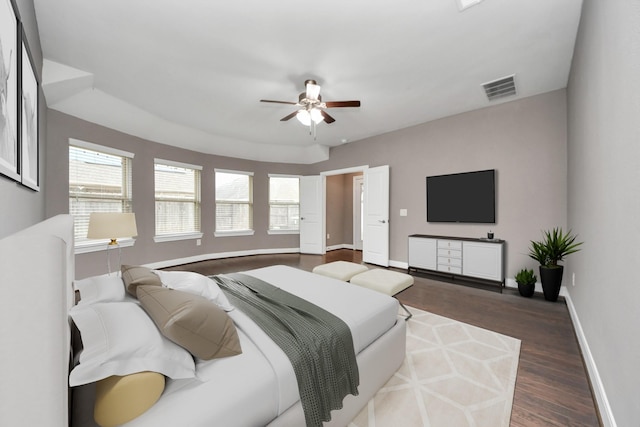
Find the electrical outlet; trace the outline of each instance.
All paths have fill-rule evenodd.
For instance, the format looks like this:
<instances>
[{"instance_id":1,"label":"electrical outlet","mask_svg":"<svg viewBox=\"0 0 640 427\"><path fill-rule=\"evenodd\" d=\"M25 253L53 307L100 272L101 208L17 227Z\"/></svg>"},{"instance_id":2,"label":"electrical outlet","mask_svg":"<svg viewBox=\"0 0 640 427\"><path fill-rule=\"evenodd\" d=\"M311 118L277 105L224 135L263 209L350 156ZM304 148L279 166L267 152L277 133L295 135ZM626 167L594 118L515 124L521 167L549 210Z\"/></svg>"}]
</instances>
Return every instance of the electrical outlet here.
<instances>
[{"instance_id":1,"label":"electrical outlet","mask_svg":"<svg viewBox=\"0 0 640 427\"><path fill-rule=\"evenodd\" d=\"M330 238L330 234L328 232L327 236L327 240L331 239Z\"/></svg>"},{"instance_id":2,"label":"electrical outlet","mask_svg":"<svg viewBox=\"0 0 640 427\"><path fill-rule=\"evenodd\" d=\"M201 246L201 239L197 239L196 242L196 246Z\"/></svg>"},{"instance_id":3,"label":"electrical outlet","mask_svg":"<svg viewBox=\"0 0 640 427\"><path fill-rule=\"evenodd\" d=\"M572 286L574 286L575 288L576 283L575 278L576 274L575 276L575 272L573 272L572 275Z\"/></svg>"}]
</instances>

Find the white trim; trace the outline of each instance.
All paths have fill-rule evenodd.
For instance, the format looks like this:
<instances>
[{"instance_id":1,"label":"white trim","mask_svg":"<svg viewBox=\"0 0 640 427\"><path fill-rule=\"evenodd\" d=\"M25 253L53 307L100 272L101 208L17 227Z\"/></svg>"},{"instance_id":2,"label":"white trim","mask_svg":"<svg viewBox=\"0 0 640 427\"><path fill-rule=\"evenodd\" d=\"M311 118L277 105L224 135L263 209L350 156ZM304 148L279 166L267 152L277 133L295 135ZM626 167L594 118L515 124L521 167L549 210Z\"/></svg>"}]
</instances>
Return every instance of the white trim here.
<instances>
[{"instance_id":1,"label":"white trim","mask_svg":"<svg viewBox=\"0 0 640 427\"><path fill-rule=\"evenodd\" d=\"M269 178L273 177L286 178L298 178L298 179L303 175L287 174L273 174L269 173L268 176Z\"/></svg>"},{"instance_id":2,"label":"white trim","mask_svg":"<svg viewBox=\"0 0 640 427\"><path fill-rule=\"evenodd\" d=\"M338 245L334 245L328 246L326 247L326 251L330 251L342 249L348 249L353 250L354 248L352 244L340 244Z\"/></svg>"},{"instance_id":3,"label":"white trim","mask_svg":"<svg viewBox=\"0 0 640 427\"><path fill-rule=\"evenodd\" d=\"M69 145L90 150L97 151L107 154L124 157L133 158L136 154L122 150L89 142L84 141L72 138L69 138Z\"/></svg>"},{"instance_id":4,"label":"white trim","mask_svg":"<svg viewBox=\"0 0 640 427\"><path fill-rule=\"evenodd\" d=\"M299 247L297 248L273 248L250 250L232 252L212 253L183 258L168 260L146 264L143 266L153 269L157 269L192 263L216 259L220 259L256 255L280 254L293 253L299 253L300 251Z\"/></svg>"},{"instance_id":5,"label":"white trim","mask_svg":"<svg viewBox=\"0 0 640 427\"><path fill-rule=\"evenodd\" d=\"M195 239L199 239L203 237L203 233L199 232L189 232L187 233L180 233L174 234L158 235L154 236L154 242L158 243L176 241Z\"/></svg>"},{"instance_id":6,"label":"white trim","mask_svg":"<svg viewBox=\"0 0 640 427\"><path fill-rule=\"evenodd\" d=\"M181 162L163 159L158 158L154 158L154 165L157 164L182 168L189 169L193 169L202 171L203 167L199 165L195 165Z\"/></svg>"},{"instance_id":7,"label":"white trim","mask_svg":"<svg viewBox=\"0 0 640 427\"><path fill-rule=\"evenodd\" d=\"M300 234L299 229L297 230L283 230L276 229L272 230L268 230L267 234L268 233L270 235L287 235Z\"/></svg>"},{"instance_id":8,"label":"white trim","mask_svg":"<svg viewBox=\"0 0 640 427\"><path fill-rule=\"evenodd\" d=\"M108 239L91 239L91 240L83 242L76 243L74 249L75 255L80 254L96 252L105 251L108 249L108 243L111 241ZM117 241L120 248L131 247L135 245L135 239L131 238L124 238Z\"/></svg>"},{"instance_id":9,"label":"white trim","mask_svg":"<svg viewBox=\"0 0 640 427\"><path fill-rule=\"evenodd\" d=\"M215 231L214 234L215 237L223 237L242 236L250 236L254 235L255 231L253 230L234 230L230 231Z\"/></svg>"},{"instance_id":10,"label":"white trim","mask_svg":"<svg viewBox=\"0 0 640 427\"><path fill-rule=\"evenodd\" d=\"M597 408L604 427L617 427L610 404L607 397L606 392L598 371L597 366L593 357L586 337L583 330L576 310L572 300L570 294L565 286L561 286L559 295L563 296L568 309L581 352L593 393L597 404ZM508 278L505 281L505 287L510 288L517 288L517 284L514 279ZM542 292L541 282L536 282L536 292Z\"/></svg>"},{"instance_id":11,"label":"white trim","mask_svg":"<svg viewBox=\"0 0 640 427\"><path fill-rule=\"evenodd\" d=\"M321 172L320 175L323 176L329 176L347 174L361 172L363 172L369 168L368 164L367 165L359 166L347 168L336 170Z\"/></svg>"},{"instance_id":12,"label":"white trim","mask_svg":"<svg viewBox=\"0 0 640 427\"><path fill-rule=\"evenodd\" d=\"M570 295L564 288L564 296L574 328L575 333L581 350L584 362L588 372L588 376L595 399L597 404L597 408L604 427L616 427L617 425L610 405L608 400L607 395L594 359L592 354L586 337L583 330L576 310Z\"/></svg>"},{"instance_id":13,"label":"white trim","mask_svg":"<svg viewBox=\"0 0 640 427\"><path fill-rule=\"evenodd\" d=\"M389 260L389 266L392 267L407 270L408 268L408 262L403 262L399 261Z\"/></svg>"},{"instance_id":14,"label":"white trim","mask_svg":"<svg viewBox=\"0 0 640 427\"><path fill-rule=\"evenodd\" d=\"M216 173L221 172L219 173L236 174L243 175L254 176L254 172L241 171L231 170L224 169L214 168L214 172Z\"/></svg>"}]
</instances>

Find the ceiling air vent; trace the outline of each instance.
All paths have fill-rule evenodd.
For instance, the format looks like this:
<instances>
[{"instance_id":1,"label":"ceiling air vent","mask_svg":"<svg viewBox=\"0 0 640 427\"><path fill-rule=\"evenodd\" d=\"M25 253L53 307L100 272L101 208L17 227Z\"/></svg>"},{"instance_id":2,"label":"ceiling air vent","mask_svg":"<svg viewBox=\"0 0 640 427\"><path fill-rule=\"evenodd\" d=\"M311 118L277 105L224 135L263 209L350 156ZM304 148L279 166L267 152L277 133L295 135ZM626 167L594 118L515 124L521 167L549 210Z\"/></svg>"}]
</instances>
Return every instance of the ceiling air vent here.
<instances>
[{"instance_id":1,"label":"ceiling air vent","mask_svg":"<svg viewBox=\"0 0 640 427\"><path fill-rule=\"evenodd\" d=\"M515 75L511 75L500 79L485 83L482 85L484 89L489 101L508 96L514 95L516 94L515 81L514 79Z\"/></svg>"}]
</instances>

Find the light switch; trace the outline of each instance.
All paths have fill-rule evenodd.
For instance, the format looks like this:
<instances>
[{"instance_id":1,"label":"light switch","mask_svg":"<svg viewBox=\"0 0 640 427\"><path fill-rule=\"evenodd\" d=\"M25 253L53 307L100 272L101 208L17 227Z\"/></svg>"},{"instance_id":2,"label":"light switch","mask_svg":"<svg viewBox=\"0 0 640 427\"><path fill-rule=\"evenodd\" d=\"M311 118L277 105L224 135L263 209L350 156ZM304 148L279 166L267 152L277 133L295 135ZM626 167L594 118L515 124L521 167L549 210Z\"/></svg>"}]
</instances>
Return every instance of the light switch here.
<instances>
[{"instance_id":1,"label":"light switch","mask_svg":"<svg viewBox=\"0 0 640 427\"><path fill-rule=\"evenodd\" d=\"M400 209L400 216L406 217L407 215L407 209Z\"/></svg>"}]
</instances>

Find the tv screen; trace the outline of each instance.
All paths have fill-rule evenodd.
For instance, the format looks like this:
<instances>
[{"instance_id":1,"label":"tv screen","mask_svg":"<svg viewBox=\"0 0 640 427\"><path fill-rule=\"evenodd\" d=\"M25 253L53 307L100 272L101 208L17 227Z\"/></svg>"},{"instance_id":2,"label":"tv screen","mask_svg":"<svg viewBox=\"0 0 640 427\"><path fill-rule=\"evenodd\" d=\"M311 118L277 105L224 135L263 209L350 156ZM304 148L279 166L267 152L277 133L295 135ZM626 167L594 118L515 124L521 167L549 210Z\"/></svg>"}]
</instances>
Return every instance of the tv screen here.
<instances>
[{"instance_id":1,"label":"tv screen","mask_svg":"<svg viewBox=\"0 0 640 427\"><path fill-rule=\"evenodd\" d=\"M488 223L495 223L495 170L484 170L471 172L434 176L427 176L426 181L427 217L428 222Z\"/></svg>"}]
</instances>

